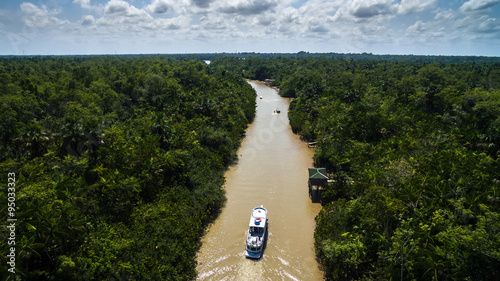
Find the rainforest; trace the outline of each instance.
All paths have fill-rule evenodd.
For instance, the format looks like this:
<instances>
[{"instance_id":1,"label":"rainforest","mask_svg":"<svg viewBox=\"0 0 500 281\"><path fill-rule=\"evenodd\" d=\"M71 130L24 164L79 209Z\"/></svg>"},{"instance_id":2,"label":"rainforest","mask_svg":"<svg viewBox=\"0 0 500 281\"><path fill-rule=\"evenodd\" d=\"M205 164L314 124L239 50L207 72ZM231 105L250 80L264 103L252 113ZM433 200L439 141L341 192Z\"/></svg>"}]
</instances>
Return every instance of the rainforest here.
<instances>
[{"instance_id":1,"label":"rainforest","mask_svg":"<svg viewBox=\"0 0 500 281\"><path fill-rule=\"evenodd\" d=\"M227 59L225 63L238 73L253 79L271 78L273 85L280 88L280 94L293 99L290 106L289 119L293 130L307 140L317 142L314 160L315 166L326 168L333 180L323 191L322 210L316 218L315 243L317 256L327 280L493 280L500 279L500 159L500 66L499 62L481 63L457 63L405 61L304 58L278 58L265 60L261 58Z\"/></svg>"},{"instance_id":2,"label":"rainforest","mask_svg":"<svg viewBox=\"0 0 500 281\"><path fill-rule=\"evenodd\" d=\"M0 170L5 191L0 192L1 240L6 242L11 234L7 221L8 205L8 176L15 173L16 255L15 275L6 270L11 244L0 243L2 280L196 280L196 256L200 237L224 204L224 172L237 158L237 150L247 127L255 116L256 94L244 79L266 80L291 100L288 116L292 130L305 140L316 143L314 165L326 168L332 180L323 190L322 209L316 218L315 247L317 257L326 280L500 280L500 62L494 59L420 58L326 57L302 53L298 56L237 56L213 55L209 65L195 56L100 56L0 57Z\"/></svg>"},{"instance_id":3,"label":"rainforest","mask_svg":"<svg viewBox=\"0 0 500 281\"><path fill-rule=\"evenodd\" d=\"M225 166L233 160L247 124L252 121L255 110L255 92L243 79L224 72L211 71L203 61L162 58L72 57L33 57L29 58L4 58L0 60L1 129L0 164L3 182L6 186L8 173L16 173L16 275L4 270L11 245L1 242L2 280L191 280L195 278L195 258L198 237L202 234L204 226L217 212L224 201L222 186ZM7 216L7 192L1 192L1 217ZM1 241L7 241L10 231L2 226Z\"/></svg>"}]
</instances>

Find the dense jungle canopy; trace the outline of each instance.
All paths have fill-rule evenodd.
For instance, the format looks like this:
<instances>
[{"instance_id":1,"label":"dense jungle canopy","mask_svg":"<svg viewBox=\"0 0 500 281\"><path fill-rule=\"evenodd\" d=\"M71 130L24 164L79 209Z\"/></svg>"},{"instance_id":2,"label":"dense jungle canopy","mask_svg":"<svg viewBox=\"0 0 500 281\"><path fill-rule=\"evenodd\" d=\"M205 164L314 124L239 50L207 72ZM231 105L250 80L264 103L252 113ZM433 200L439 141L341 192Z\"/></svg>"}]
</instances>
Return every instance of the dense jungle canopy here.
<instances>
[{"instance_id":1,"label":"dense jungle canopy","mask_svg":"<svg viewBox=\"0 0 500 281\"><path fill-rule=\"evenodd\" d=\"M234 59L225 57L215 61L214 65L220 63L244 76L255 79L273 78L272 83L279 88L281 95L293 98L290 108L289 117L292 129L305 139L318 142L314 158L316 167L325 167L335 181L326 186L323 195L323 209L317 217L317 227L315 233L316 252L327 280L500 280L500 66L499 62L481 63L406 62L402 61L277 57L268 59L258 58Z\"/></svg>"},{"instance_id":2,"label":"dense jungle canopy","mask_svg":"<svg viewBox=\"0 0 500 281\"><path fill-rule=\"evenodd\" d=\"M235 160L240 141L255 112L255 92L242 78L272 81L282 96L291 98L289 118L293 130L307 140L317 142L314 159L316 167L324 167L335 181L326 186L323 195L323 209L317 217L315 235L317 256L327 280L500 280L500 63L493 58L427 57L375 57L369 53L352 56L318 56L301 53L287 56L190 56L118 56L0 57L0 167L5 184L7 173L16 173L16 276L2 270L1 278L28 280L193 280L196 276L196 250L204 229L224 203L223 174L228 164ZM3 270L10 246L2 242L0 260ZM0 212L7 215L7 192L0 194ZM0 240L5 242L10 232L3 226ZM212 59L208 66L199 59Z\"/></svg>"},{"instance_id":3,"label":"dense jungle canopy","mask_svg":"<svg viewBox=\"0 0 500 281\"><path fill-rule=\"evenodd\" d=\"M210 217L217 213L225 198L222 188L224 167L236 157L236 151L248 123L252 121L255 110L255 92L242 78L211 70L201 61L174 60L169 58L85 57L32 57L28 58L4 58L0 60L0 144L0 166L5 184L7 173L16 173L16 215L17 219L16 238L16 276L22 280L192 280L195 276L197 241ZM15 281L14 275L4 270L10 245L1 242L2 276ZM7 213L7 192L1 192L0 210L4 218ZM7 241L8 231L2 226L1 241Z\"/></svg>"}]
</instances>

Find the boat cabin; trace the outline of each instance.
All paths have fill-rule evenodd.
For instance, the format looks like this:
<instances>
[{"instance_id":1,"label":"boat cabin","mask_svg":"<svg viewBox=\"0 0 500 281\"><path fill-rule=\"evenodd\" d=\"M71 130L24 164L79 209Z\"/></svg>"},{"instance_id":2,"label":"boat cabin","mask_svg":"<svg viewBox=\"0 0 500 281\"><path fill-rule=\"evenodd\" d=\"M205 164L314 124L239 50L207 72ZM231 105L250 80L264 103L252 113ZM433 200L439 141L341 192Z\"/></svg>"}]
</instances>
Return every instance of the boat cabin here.
<instances>
[{"instance_id":1,"label":"boat cabin","mask_svg":"<svg viewBox=\"0 0 500 281\"><path fill-rule=\"evenodd\" d=\"M248 233L246 243L245 256L252 258L260 258L262 253L264 242L266 237L267 223L267 210L261 206L253 209L250 219Z\"/></svg>"}]
</instances>

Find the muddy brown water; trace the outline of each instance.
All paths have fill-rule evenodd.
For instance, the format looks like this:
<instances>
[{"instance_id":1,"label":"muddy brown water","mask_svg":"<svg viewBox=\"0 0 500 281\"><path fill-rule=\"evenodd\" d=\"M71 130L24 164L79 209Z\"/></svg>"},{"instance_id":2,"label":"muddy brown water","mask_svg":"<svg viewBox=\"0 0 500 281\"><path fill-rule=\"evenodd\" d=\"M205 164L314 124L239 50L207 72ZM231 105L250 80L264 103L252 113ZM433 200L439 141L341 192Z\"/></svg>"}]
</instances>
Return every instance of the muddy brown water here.
<instances>
[{"instance_id":1,"label":"muddy brown water","mask_svg":"<svg viewBox=\"0 0 500 281\"><path fill-rule=\"evenodd\" d=\"M239 160L225 173L226 181L225 185L227 201L218 218L210 226L201 241L202 245L197 256L198 280L322 280L323 275L315 259L314 244L314 218L321 209L321 205L312 203L308 195L307 183L308 175L307 167L312 167L313 150L296 135L292 133L287 116L289 100L280 97L275 90L259 82L248 81L257 92L257 107L256 118L246 131L246 135L238 152ZM246 234L252 209L262 204L268 211L269 221L267 246L264 250L262 258L258 260L247 259L244 254ZM281 114L273 113L277 108L281 110Z\"/></svg>"}]
</instances>

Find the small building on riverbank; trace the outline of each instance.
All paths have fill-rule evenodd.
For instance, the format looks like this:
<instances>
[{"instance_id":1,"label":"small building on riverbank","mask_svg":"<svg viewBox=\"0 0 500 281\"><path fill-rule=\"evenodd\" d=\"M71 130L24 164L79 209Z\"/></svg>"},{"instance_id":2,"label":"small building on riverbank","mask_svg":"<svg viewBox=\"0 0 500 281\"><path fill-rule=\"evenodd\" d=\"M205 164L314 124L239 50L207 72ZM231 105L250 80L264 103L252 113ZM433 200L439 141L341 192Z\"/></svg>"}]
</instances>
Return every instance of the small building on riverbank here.
<instances>
[{"instance_id":1,"label":"small building on riverbank","mask_svg":"<svg viewBox=\"0 0 500 281\"><path fill-rule=\"evenodd\" d=\"M264 82L266 85L271 86L271 84L276 80L274 79L265 79Z\"/></svg>"},{"instance_id":2,"label":"small building on riverbank","mask_svg":"<svg viewBox=\"0 0 500 281\"><path fill-rule=\"evenodd\" d=\"M321 192L328 182L329 177L328 179L326 168L308 168L309 174L308 186L309 190L309 196L311 197L312 201L316 203L321 202Z\"/></svg>"}]
</instances>

